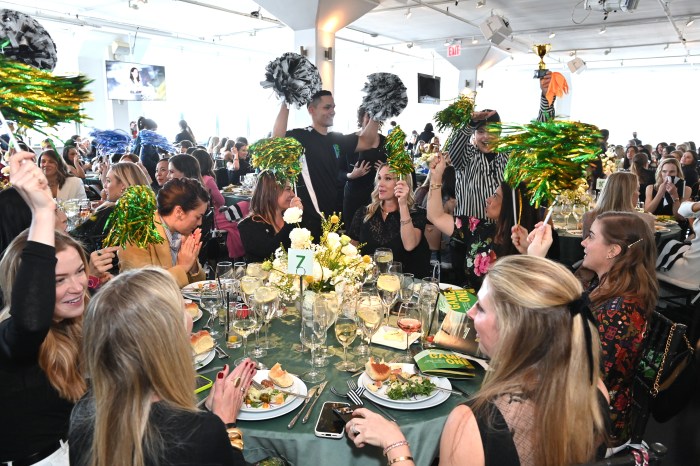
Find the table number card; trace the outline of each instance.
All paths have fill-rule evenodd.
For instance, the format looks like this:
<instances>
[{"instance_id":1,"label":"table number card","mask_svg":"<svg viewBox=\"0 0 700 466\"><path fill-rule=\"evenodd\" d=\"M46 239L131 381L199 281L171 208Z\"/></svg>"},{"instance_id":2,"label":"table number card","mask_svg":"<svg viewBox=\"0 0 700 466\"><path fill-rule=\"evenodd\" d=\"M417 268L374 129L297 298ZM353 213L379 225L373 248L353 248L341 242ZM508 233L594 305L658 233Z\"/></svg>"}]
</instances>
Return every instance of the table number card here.
<instances>
[{"instance_id":1,"label":"table number card","mask_svg":"<svg viewBox=\"0 0 700 466\"><path fill-rule=\"evenodd\" d=\"M313 251L304 249L290 249L287 251L288 255L288 266L287 273L297 275L313 275L314 254Z\"/></svg>"}]
</instances>

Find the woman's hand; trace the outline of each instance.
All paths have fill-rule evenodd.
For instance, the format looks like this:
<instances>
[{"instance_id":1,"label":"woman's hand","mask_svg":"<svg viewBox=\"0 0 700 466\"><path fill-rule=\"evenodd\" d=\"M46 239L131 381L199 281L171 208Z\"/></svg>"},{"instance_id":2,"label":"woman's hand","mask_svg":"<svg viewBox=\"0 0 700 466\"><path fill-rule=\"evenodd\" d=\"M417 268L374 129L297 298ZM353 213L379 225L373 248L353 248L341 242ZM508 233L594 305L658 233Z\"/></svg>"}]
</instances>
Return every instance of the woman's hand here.
<instances>
[{"instance_id":1,"label":"woman's hand","mask_svg":"<svg viewBox=\"0 0 700 466\"><path fill-rule=\"evenodd\" d=\"M177 256L177 264L182 266L191 273L195 273L197 266L197 259L202 245L201 242L201 229L197 228L192 235L189 235L182 238L181 246Z\"/></svg>"},{"instance_id":2,"label":"woman's hand","mask_svg":"<svg viewBox=\"0 0 700 466\"><path fill-rule=\"evenodd\" d=\"M229 374L229 368L227 364L222 371L218 373L213 387L205 404L209 410L221 418L225 424L236 422L239 413L246 394L256 373L255 363L248 359L246 359L231 372Z\"/></svg>"},{"instance_id":3,"label":"woman's hand","mask_svg":"<svg viewBox=\"0 0 700 466\"><path fill-rule=\"evenodd\" d=\"M35 154L28 152L19 151L10 158L10 181L14 187L29 206L34 215L41 211L55 215L55 203L45 175L42 170L33 161Z\"/></svg>"},{"instance_id":4,"label":"woman's hand","mask_svg":"<svg viewBox=\"0 0 700 466\"><path fill-rule=\"evenodd\" d=\"M433 157L430 163L431 182L438 183L442 181L443 174L446 167L446 161L443 153L439 153Z\"/></svg>"},{"instance_id":5,"label":"woman's hand","mask_svg":"<svg viewBox=\"0 0 700 466\"><path fill-rule=\"evenodd\" d=\"M397 199L400 206L407 206L407 202L410 190L407 183L403 180L399 180L396 184L394 190L394 194Z\"/></svg>"},{"instance_id":6,"label":"woman's hand","mask_svg":"<svg viewBox=\"0 0 700 466\"><path fill-rule=\"evenodd\" d=\"M116 253L120 249L119 245L93 251L90 255L89 263L90 275L100 278L104 277L112 267L113 258L116 257Z\"/></svg>"},{"instance_id":7,"label":"woman's hand","mask_svg":"<svg viewBox=\"0 0 700 466\"><path fill-rule=\"evenodd\" d=\"M297 207L303 210L303 204L300 198L296 196L292 198L290 202L290 207Z\"/></svg>"},{"instance_id":8,"label":"woman's hand","mask_svg":"<svg viewBox=\"0 0 700 466\"><path fill-rule=\"evenodd\" d=\"M530 244L528 240L528 233L526 229L521 225L514 225L511 229L511 239L513 244L519 252L521 254L527 254L528 248Z\"/></svg>"},{"instance_id":9,"label":"woman's hand","mask_svg":"<svg viewBox=\"0 0 700 466\"><path fill-rule=\"evenodd\" d=\"M353 441L357 447L362 447L368 444L381 447L382 449L391 444L405 440L405 438L398 425L371 411L365 408L359 408L354 411L352 419L346 423L345 429L349 439Z\"/></svg>"},{"instance_id":10,"label":"woman's hand","mask_svg":"<svg viewBox=\"0 0 700 466\"><path fill-rule=\"evenodd\" d=\"M527 254L532 256L545 257L553 242L552 229L551 225L539 222L528 236L527 240L530 244L527 249Z\"/></svg>"},{"instance_id":11,"label":"woman's hand","mask_svg":"<svg viewBox=\"0 0 700 466\"><path fill-rule=\"evenodd\" d=\"M365 160L354 165L353 170L348 174L347 178L352 180L359 178L368 174L371 168L370 162Z\"/></svg>"},{"instance_id":12,"label":"woman's hand","mask_svg":"<svg viewBox=\"0 0 700 466\"><path fill-rule=\"evenodd\" d=\"M664 190L660 190L660 191L664 191L671 195L672 199L680 198L679 197L678 192L676 186L672 182L670 178L667 178L665 181L663 186Z\"/></svg>"}]
</instances>

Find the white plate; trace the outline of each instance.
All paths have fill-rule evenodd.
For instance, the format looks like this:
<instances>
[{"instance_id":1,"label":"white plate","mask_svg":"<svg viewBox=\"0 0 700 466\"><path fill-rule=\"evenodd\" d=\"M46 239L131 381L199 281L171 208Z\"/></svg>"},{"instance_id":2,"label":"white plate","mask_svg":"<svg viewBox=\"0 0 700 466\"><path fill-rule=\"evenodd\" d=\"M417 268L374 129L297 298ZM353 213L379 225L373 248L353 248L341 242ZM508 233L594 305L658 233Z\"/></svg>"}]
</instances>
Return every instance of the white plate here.
<instances>
[{"instance_id":1,"label":"white plate","mask_svg":"<svg viewBox=\"0 0 700 466\"><path fill-rule=\"evenodd\" d=\"M191 283L182 288L181 291L184 296L190 299L195 299L199 300L201 289L205 286L216 282L212 280L207 280Z\"/></svg>"},{"instance_id":2,"label":"white plate","mask_svg":"<svg viewBox=\"0 0 700 466\"><path fill-rule=\"evenodd\" d=\"M207 365L212 362L215 357L216 353L214 349L209 350L211 351L198 355L194 359L195 370L199 370Z\"/></svg>"},{"instance_id":3,"label":"white plate","mask_svg":"<svg viewBox=\"0 0 700 466\"><path fill-rule=\"evenodd\" d=\"M374 335L371 340L372 343L401 350L406 350L406 333L396 327L386 326L381 326ZM415 332L409 335L409 341L411 344L420 338L421 334L419 332ZM400 336L400 339L396 338Z\"/></svg>"},{"instance_id":4,"label":"white plate","mask_svg":"<svg viewBox=\"0 0 700 466\"><path fill-rule=\"evenodd\" d=\"M462 290L463 288L459 286L446 283L439 283L439 288L443 291L447 289ZM413 295L417 297L420 291L421 282L418 282L413 284Z\"/></svg>"},{"instance_id":5,"label":"white plate","mask_svg":"<svg viewBox=\"0 0 700 466\"><path fill-rule=\"evenodd\" d=\"M198 307L198 314L194 317L193 318L193 322L197 322L202 316L203 314L202 309ZM188 304L193 302L192 300L188 299L184 299L185 304Z\"/></svg>"},{"instance_id":6,"label":"white plate","mask_svg":"<svg viewBox=\"0 0 700 466\"><path fill-rule=\"evenodd\" d=\"M255 409L242 407L237 420L251 421L266 420L282 416L292 411L301 405L305 401L303 397L288 396L284 404L277 408L265 409ZM292 391L301 395L307 395L308 391L305 383L295 376L292 377L294 381L293 385L285 390ZM268 370L263 371L258 371L254 379L259 382L267 378Z\"/></svg>"},{"instance_id":7,"label":"white plate","mask_svg":"<svg viewBox=\"0 0 700 466\"><path fill-rule=\"evenodd\" d=\"M421 400L410 401L406 400L391 400L381 397L367 389L364 393L369 398L378 404L392 409L405 410L418 410L430 408L438 405L449 399L450 393L442 390L435 390L435 394ZM431 380L439 387L448 389L452 388L451 384L448 379L441 377L431 377ZM371 379L364 373L359 377L358 382L364 386L368 383L372 383ZM404 367L404 372L413 373L415 366L407 363Z\"/></svg>"},{"instance_id":8,"label":"white plate","mask_svg":"<svg viewBox=\"0 0 700 466\"><path fill-rule=\"evenodd\" d=\"M247 407L244 403L241 408L241 412L257 413L271 411L283 408L292 402L294 398L299 398L292 396L287 396L284 403L280 405L273 405L269 408L257 408ZM291 387L285 388L274 386L278 388L296 393L300 393L302 384L305 387L304 383L296 377L292 375L293 383ZM264 380L269 378L269 370L258 370L254 378L255 381L260 383Z\"/></svg>"}]
</instances>

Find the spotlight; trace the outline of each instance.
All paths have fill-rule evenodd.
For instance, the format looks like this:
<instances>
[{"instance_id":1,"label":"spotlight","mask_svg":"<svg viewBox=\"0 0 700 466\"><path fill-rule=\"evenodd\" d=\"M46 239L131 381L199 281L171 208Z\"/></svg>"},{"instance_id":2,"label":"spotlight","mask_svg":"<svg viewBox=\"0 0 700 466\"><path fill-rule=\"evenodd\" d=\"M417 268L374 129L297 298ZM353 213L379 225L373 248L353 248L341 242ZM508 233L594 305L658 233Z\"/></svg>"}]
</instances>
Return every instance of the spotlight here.
<instances>
[{"instance_id":1,"label":"spotlight","mask_svg":"<svg viewBox=\"0 0 700 466\"><path fill-rule=\"evenodd\" d=\"M686 24L686 27L691 27L694 23L694 18L690 17L692 18L689 18Z\"/></svg>"},{"instance_id":2,"label":"spotlight","mask_svg":"<svg viewBox=\"0 0 700 466\"><path fill-rule=\"evenodd\" d=\"M405 14L405 17L407 20L411 18L412 14L411 10L412 9L408 8Z\"/></svg>"},{"instance_id":3,"label":"spotlight","mask_svg":"<svg viewBox=\"0 0 700 466\"><path fill-rule=\"evenodd\" d=\"M328 61L333 61L333 48L331 47L329 47L324 50L324 58Z\"/></svg>"},{"instance_id":4,"label":"spotlight","mask_svg":"<svg viewBox=\"0 0 700 466\"><path fill-rule=\"evenodd\" d=\"M550 38L550 39L555 37L556 35L556 33L552 31L552 33L551 31L548 37Z\"/></svg>"},{"instance_id":5,"label":"spotlight","mask_svg":"<svg viewBox=\"0 0 700 466\"><path fill-rule=\"evenodd\" d=\"M446 39L444 43L444 46L447 47L451 46L453 44L453 40L449 39Z\"/></svg>"},{"instance_id":6,"label":"spotlight","mask_svg":"<svg viewBox=\"0 0 700 466\"><path fill-rule=\"evenodd\" d=\"M581 58L575 57L575 58L567 63L568 68L570 69L571 73L579 73L585 70L586 68L586 64Z\"/></svg>"},{"instance_id":7,"label":"spotlight","mask_svg":"<svg viewBox=\"0 0 700 466\"><path fill-rule=\"evenodd\" d=\"M604 55L606 55L606 56L610 54L611 52L611 48L609 48L604 51Z\"/></svg>"},{"instance_id":8,"label":"spotlight","mask_svg":"<svg viewBox=\"0 0 700 466\"><path fill-rule=\"evenodd\" d=\"M413 42L408 42L406 46L410 49L411 48L415 45L414 44Z\"/></svg>"},{"instance_id":9,"label":"spotlight","mask_svg":"<svg viewBox=\"0 0 700 466\"><path fill-rule=\"evenodd\" d=\"M485 6L486 4L486 0L478 0L476 6L476 8L481 8Z\"/></svg>"},{"instance_id":10,"label":"spotlight","mask_svg":"<svg viewBox=\"0 0 700 466\"><path fill-rule=\"evenodd\" d=\"M479 41L478 40L476 37L473 37L471 41L472 44L474 45L478 44Z\"/></svg>"},{"instance_id":11,"label":"spotlight","mask_svg":"<svg viewBox=\"0 0 700 466\"><path fill-rule=\"evenodd\" d=\"M607 31L606 26L604 26L599 30L599 34L601 34L601 35L606 33Z\"/></svg>"}]
</instances>

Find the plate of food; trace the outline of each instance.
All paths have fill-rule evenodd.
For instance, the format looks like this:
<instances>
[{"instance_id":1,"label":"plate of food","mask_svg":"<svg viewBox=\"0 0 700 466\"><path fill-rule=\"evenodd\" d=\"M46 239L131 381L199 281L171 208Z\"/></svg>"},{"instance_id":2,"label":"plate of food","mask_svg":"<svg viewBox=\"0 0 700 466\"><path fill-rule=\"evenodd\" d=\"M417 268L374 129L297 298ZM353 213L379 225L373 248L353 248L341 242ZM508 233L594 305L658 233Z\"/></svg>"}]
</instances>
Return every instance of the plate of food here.
<instances>
[{"instance_id":1,"label":"plate of food","mask_svg":"<svg viewBox=\"0 0 700 466\"><path fill-rule=\"evenodd\" d=\"M656 220L658 223L662 223L666 224L675 223L675 217L672 215L656 215Z\"/></svg>"},{"instance_id":2,"label":"plate of food","mask_svg":"<svg viewBox=\"0 0 700 466\"><path fill-rule=\"evenodd\" d=\"M190 299L199 299L201 291L207 287L211 287L216 285L216 281L212 280L207 280L191 283L182 288L181 291L184 296Z\"/></svg>"},{"instance_id":3,"label":"plate of food","mask_svg":"<svg viewBox=\"0 0 700 466\"><path fill-rule=\"evenodd\" d=\"M189 299L185 299L185 309L188 314L192 317L193 322L198 321L203 315L202 311L198 304Z\"/></svg>"},{"instance_id":4,"label":"plate of food","mask_svg":"<svg viewBox=\"0 0 700 466\"><path fill-rule=\"evenodd\" d=\"M655 227L655 231L658 232L667 232L671 231L670 229L666 227L666 224L656 224Z\"/></svg>"},{"instance_id":5,"label":"plate of food","mask_svg":"<svg viewBox=\"0 0 700 466\"><path fill-rule=\"evenodd\" d=\"M449 398L449 392L434 389L437 387L451 389L450 381L441 377L424 377L417 374L413 364L386 364L370 359L366 365L366 369L357 382L368 389L364 392L371 400L389 408L405 410L417 410L437 406Z\"/></svg>"},{"instance_id":6,"label":"plate of food","mask_svg":"<svg viewBox=\"0 0 700 466\"><path fill-rule=\"evenodd\" d=\"M190 342L192 347L195 370L198 370L204 367L213 361L216 352L214 351L215 342L207 330L202 330L191 335Z\"/></svg>"},{"instance_id":7,"label":"plate of food","mask_svg":"<svg viewBox=\"0 0 700 466\"><path fill-rule=\"evenodd\" d=\"M258 370L253 380L264 386L263 390L250 386L238 417L239 420L262 420L275 418L291 412L305 400L302 396L298 397L284 393L279 390L306 395L308 391L304 382L283 370L278 362L269 370Z\"/></svg>"}]
</instances>

